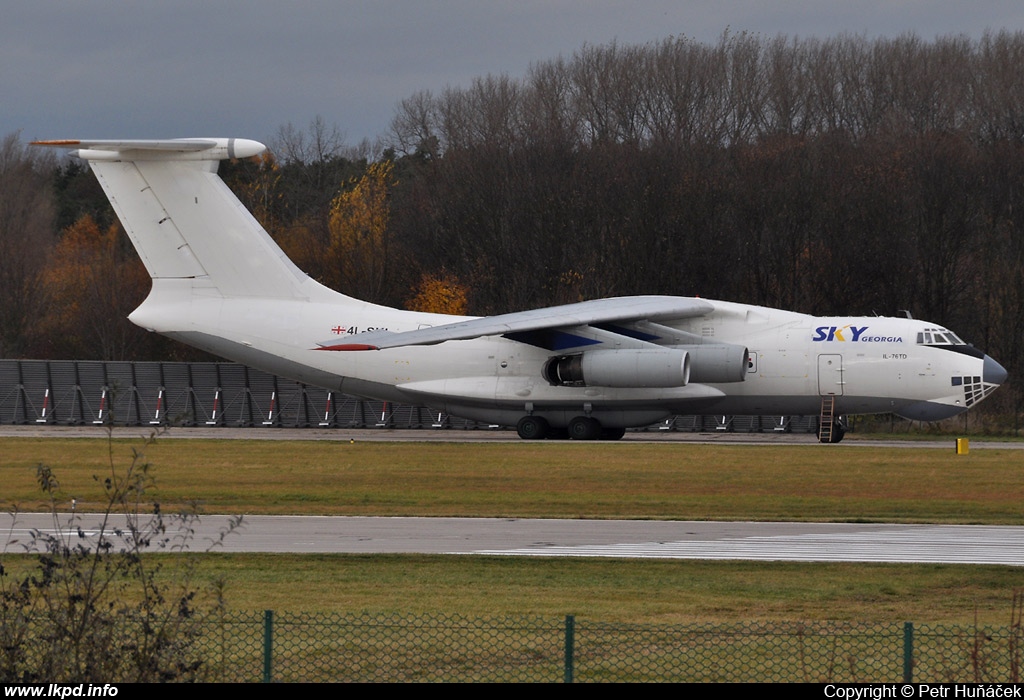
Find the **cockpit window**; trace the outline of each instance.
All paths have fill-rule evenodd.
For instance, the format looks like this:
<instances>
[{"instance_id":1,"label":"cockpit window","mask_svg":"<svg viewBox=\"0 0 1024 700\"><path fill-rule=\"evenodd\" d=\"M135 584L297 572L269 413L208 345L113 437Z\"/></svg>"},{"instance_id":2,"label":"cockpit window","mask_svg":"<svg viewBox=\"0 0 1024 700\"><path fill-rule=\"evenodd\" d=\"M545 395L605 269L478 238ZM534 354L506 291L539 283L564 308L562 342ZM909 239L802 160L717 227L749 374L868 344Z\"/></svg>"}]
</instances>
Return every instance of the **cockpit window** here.
<instances>
[{"instance_id":1,"label":"cockpit window","mask_svg":"<svg viewBox=\"0 0 1024 700\"><path fill-rule=\"evenodd\" d=\"M966 345L966 343L953 333L943 328L929 328L917 333L917 344L922 345Z\"/></svg>"}]
</instances>

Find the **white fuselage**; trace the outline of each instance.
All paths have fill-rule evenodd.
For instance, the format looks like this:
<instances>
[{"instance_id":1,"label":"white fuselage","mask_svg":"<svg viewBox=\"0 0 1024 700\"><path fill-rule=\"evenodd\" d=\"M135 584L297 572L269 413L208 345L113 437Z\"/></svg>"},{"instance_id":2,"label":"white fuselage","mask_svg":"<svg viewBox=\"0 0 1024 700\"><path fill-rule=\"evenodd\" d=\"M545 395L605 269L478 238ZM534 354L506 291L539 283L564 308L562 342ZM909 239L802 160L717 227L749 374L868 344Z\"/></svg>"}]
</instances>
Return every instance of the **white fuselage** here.
<instances>
[{"instance_id":1,"label":"white fuselage","mask_svg":"<svg viewBox=\"0 0 1024 700\"><path fill-rule=\"evenodd\" d=\"M818 413L822 396L836 396L836 413L850 414L894 412L918 420L938 420L958 414L996 387L981 388L985 359L971 347L918 344L918 334L935 325L911 319L879 317L817 317L775 309L707 300L715 309L707 315L666 324L711 343L722 342L747 347L747 369L742 381L658 387L554 386L545 377L545 366L560 353L497 336L448 341L440 344L358 352L327 352L317 343L333 335L357 343L361 334L383 329L400 332L455 322L459 317L401 311L343 298L343 303L287 300L193 299L178 318L164 305L151 321L146 303L132 317L134 322L229 358L314 385L359 396L425 405L458 416L510 425L526 412L544 415L552 425L563 425L581 411L600 417L604 425L648 425L672 414L809 415ZM590 352L611 350L606 343Z\"/></svg>"}]
</instances>

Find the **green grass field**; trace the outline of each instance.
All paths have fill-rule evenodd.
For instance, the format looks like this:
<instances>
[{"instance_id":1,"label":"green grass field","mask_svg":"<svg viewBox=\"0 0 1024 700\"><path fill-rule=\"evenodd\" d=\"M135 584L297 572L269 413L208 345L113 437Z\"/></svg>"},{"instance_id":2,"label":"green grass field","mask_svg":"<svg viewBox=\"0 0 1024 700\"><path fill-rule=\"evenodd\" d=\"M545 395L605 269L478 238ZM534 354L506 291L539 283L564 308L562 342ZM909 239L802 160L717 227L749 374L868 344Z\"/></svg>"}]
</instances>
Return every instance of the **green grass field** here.
<instances>
[{"instance_id":1,"label":"green grass field","mask_svg":"<svg viewBox=\"0 0 1024 700\"><path fill-rule=\"evenodd\" d=\"M145 458L154 465L157 487L152 495L166 510L197 500L206 512L307 514L858 521L1024 524L1024 450L985 449L958 456L952 449L802 445L761 447L724 445L600 443L388 443L163 439L145 449ZM1024 587L1024 568L939 565L775 564L740 562L531 559L469 557L241 555L201 555L197 574L202 582L224 580L229 607L241 610L444 612L470 615L569 614L610 621L663 622L775 620L828 620L1009 623L1013 590ZM129 462L140 441L0 439L0 478L3 509L27 511L46 508L33 476L39 462L52 466L61 482L62 508L75 496L80 510L97 507L106 473ZM8 566L30 565L24 558L6 556Z\"/></svg>"},{"instance_id":2,"label":"green grass field","mask_svg":"<svg viewBox=\"0 0 1024 700\"><path fill-rule=\"evenodd\" d=\"M947 449L810 445L780 446L607 443L412 443L163 439L145 449L145 458L155 465L159 499L167 507L196 501L209 512L227 513L757 520L780 520L1024 524L1024 450L976 449L965 455L956 455L952 445ZM98 507L101 491L93 478L129 461L140 440L44 439L0 438L0 475L2 506L27 511L47 508L34 478L34 466L44 462L55 470L67 501L77 497L79 510Z\"/></svg>"}]
</instances>

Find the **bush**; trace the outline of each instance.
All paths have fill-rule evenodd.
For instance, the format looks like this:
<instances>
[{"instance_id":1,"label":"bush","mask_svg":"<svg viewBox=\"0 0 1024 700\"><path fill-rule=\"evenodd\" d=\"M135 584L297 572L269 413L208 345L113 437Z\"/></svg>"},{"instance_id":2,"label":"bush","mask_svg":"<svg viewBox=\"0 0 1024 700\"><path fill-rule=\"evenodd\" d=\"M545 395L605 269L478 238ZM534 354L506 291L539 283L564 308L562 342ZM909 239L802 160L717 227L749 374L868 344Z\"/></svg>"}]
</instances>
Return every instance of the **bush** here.
<instances>
[{"instance_id":1,"label":"bush","mask_svg":"<svg viewBox=\"0 0 1024 700\"><path fill-rule=\"evenodd\" d=\"M39 485L49 499L53 531L33 530L23 549L32 556L29 568L11 566L9 551L0 562L0 681L7 683L42 682L85 683L209 680L212 672L199 647L200 626L217 617L224 605L219 585L210 603L199 604L193 557L188 556L198 518L197 510L167 517L152 496L155 487L152 465L145 460L145 448L156 440L156 433L147 438L142 450L133 449L130 463L119 468L115 462L112 438L109 475L94 478L103 493L104 510L96 516L99 526L87 526L72 502L71 513L60 513L61 486L52 468L41 464L36 468ZM165 572L158 552L185 554L180 567ZM220 541L241 524L240 516L220 536ZM12 532L19 516L12 512Z\"/></svg>"}]
</instances>

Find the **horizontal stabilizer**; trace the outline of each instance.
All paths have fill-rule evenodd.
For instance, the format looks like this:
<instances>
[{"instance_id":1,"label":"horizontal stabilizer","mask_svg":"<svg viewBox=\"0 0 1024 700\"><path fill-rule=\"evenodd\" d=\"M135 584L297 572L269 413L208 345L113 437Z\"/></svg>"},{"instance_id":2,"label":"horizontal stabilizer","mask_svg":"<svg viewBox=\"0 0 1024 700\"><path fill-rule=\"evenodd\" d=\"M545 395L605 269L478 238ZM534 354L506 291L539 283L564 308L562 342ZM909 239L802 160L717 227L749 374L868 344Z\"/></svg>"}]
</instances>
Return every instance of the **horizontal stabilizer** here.
<instances>
[{"instance_id":1,"label":"horizontal stabilizer","mask_svg":"<svg viewBox=\"0 0 1024 700\"><path fill-rule=\"evenodd\" d=\"M163 140L94 140L80 139L35 141L32 145L78 149L72 154L86 160L217 160L245 158L261 154L266 148L262 143L248 139L228 138L190 138Z\"/></svg>"}]
</instances>

